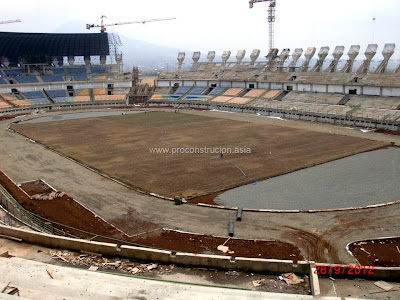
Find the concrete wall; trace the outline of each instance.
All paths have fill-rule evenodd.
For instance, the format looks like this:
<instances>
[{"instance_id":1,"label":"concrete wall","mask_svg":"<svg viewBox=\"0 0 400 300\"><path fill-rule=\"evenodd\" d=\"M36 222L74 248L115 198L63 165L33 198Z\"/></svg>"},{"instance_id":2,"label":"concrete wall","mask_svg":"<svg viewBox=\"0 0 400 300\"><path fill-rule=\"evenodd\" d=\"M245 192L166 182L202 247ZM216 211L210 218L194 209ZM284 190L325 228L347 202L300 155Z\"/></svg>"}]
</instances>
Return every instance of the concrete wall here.
<instances>
[{"instance_id":1,"label":"concrete wall","mask_svg":"<svg viewBox=\"0 0 400 300\"><path fill-rule=\"evenodd\" d=\"M342 85L328 85L328 93L344 93L344 89Z\"/></svg>"},{"instance_id":2,"label":"concrete wall","mask_svg":"<svg viewBox=\"0 0 400 300\"><path fill-rule=\"evenodd\" d=\"M283 88L283 84L281 83L271 83L271 89L276 90L282 90Z\"/></svg>"},{"instance_id":3,"label":"concrete wall","mask_svg":"<svg viewBox=\"0 0 400 300\"><path fill-rule=\"evenodd\" d=\"M235 81L233 82L232 83L232 87L237 88L246 88L246 82L239 82Z\"/></svg>"},{"instance_id":4,"label":"concrete wall","mask_svg":"<svg viewBox=\"0 0 400 300\"><path fill-rule=\"evenodd\" d=\"M400 95L400 88L383 88L382 91L382 96L394 96L399 97Z\"/></svg>"},{"instance_id":5,"label":"concrete wall","mask_svg":"<svg viewBox=\"0 0 400 300\"><path fill-rule=\"evenodd\" d=\"M258 84L258 88L263 89L270 89L270 83L264 82L259 82Z\"/></svg>"},{"instance_id":6,"label":"concrete wall","mask_svg":"<svg viewBox=\"0 0 400 300\"><path fill-rule=\"evenodd\" d=\"M221 81L220 84L221 87L231 87L231 82L229 81Z\"/></svg>"},{"instance_id":7,"label":"concrete wall","mask_svg":"<svg viewBox=\"0 0 400 300\"><path fill-rule=\"evenodd\" d=\"M51 235L49 234L34 232L27 230L14 228L6 226L0 225L0 234L14 237L19 238L26 242L43 246L47 247L54 248L66 249L76 251L87 251L112 256L116 256L117 252L117 244L105 243L88 241L80 239L74 239L70 238Z\"/></svg>"},{"instance_id":8,"label":"concrete wall","mask_svg":"<svg viewBox=\"0 0 400 300\"><path fill-rule=\"evenodd\" d=\"M195 81L190 80L186 80L185 82L184 80L184 86L186 87L190 87L195 85Z\"/></svg>"},{"instance_id":9,"label":"concrete wall","mask_svg":"<svg viewBox=\"0 0 400 300\"><path fill-rule=\"evenodd\" d=\"M200 81L196 81L196 86L201 87L207 87L209 86L208 81L202 80L198 80Z\"/></svg>"},{"instance_id":10,"label":"concrete wall","mask_svg":"<svg viewBox=\"0 0 400 300\"><path fill-rule=\"evenodd\" d=\"M157 82L157 86L160 87L170 87L170 82L167 80L158 80Z\"/></svg>"},{"instance_id":11,"label":"concrete wall","mask_svg":"<svg viewBox=\"0 0 400 300\"><path fill-rule=\"evenodd\" d=\"M298 84L298 91L301 92L305 91L306 92L310 92L311 90L311 84Z\"/></svg>"},{"instance_id":12,"label":"concrete wall","mask_svg":"<svg viewBox=\"0 0 400 300\"><path fill-rule=\"evenodd\" d=\"M318 85L316 84L312 86L312 91L322 93L326 93L327 91L327 85Z\"/></svg>"},{"instance_id":13,"label":"concrete wall","mask_svg":"<svg viewBox=\"0 0 400 300\"><path fill-rule=\"evenodd\" d=\"M379 87L363 87L363 94L365 95L369 95L380 96L381 88Z\"/></svg>"}]
</instances>

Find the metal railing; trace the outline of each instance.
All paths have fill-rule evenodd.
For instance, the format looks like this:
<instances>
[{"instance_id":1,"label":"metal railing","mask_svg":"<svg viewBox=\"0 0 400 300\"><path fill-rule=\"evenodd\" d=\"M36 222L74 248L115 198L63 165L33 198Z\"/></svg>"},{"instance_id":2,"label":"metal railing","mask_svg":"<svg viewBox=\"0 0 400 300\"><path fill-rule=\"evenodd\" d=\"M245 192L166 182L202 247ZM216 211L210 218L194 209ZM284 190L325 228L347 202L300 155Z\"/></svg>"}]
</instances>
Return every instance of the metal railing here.
<instances>
[{"instance_id":1,"label":"metal railing","mask_svg":"<svg viewBox=\"0 0 400 300\"><path fill-rule=\"evenodd\" d=\"M111 242L119 244L128 245L161 250L165 250L165 249L147 246L107 236L97 234L69 226L46 219L31 212L22 207L20 203L0 184L0 208L2 208L11 216L25 225L37 231L49 234L66 237L84 239L92 241L100 240L101 241Z\"/></svg>"},{"instance_id":2,"label":"metal railing","mask_svg":"<svg viewBox=\"0 0 400 300\"><path fill-rule=\"evenodd\" d=\"M59 229L53 226L53 224L47 220L28 211L21 206L8 192L1 184L0 186L0 204L7 212L10 215L24 224L31 228L41 232L58 235L74 237L74 236Z\"/></svg>"}]
</instances>

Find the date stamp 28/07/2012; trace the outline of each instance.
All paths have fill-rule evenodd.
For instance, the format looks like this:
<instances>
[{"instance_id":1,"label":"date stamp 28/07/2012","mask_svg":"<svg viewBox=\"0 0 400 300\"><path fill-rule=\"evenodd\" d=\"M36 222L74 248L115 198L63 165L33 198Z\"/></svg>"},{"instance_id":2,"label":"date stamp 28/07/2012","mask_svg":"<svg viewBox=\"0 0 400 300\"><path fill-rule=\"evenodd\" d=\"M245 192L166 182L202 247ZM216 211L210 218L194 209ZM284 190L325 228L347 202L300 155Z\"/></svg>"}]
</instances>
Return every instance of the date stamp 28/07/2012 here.
<instances>
[{"instance_id":1,"label":"date stamp 28/07/2012","mask_svg":"<svg viewBox=\"0 0 400 300\"><path fill-rule=\"evenodd\" d=\"M315 267L314 274L321 275L373 275L374 273L374 266L372 265L367 266L357 265L315 265Z\"/></svg>"}]
</instances>

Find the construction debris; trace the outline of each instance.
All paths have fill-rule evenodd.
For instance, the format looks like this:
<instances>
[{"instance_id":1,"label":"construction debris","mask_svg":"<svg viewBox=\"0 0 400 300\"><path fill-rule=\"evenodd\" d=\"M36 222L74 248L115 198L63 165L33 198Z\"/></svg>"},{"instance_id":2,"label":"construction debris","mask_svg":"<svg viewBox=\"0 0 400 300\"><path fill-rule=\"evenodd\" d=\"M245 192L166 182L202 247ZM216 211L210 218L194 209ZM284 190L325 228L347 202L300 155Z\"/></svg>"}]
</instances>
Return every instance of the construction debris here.
<instances>
[{"instance_id":1,"label":"construction debris","mask_svg":"<svg viewBox=\"0 0 400 300\"><path fill-rule=\"evenodd\" d=\"M4 293L5 294L13 295L18 294L16 295L20 296L19 291L20 290L16 287L10 286L10 282L11 283L10 281L7 285L1 286L2 287L1 290L0 294Z\"/></svg>"},{"instance_id":2,"label":"construction debris","mask_svg":"<svg viewBox=\"0 0 400 300\"><path fill-rule=\"evenodd\" d=\"M284 281L289 285L294 285L298 284L302 282L294 273L285 273L284 275L283 273L281 277L280 275L280 279Z\"/></svg>"},{"instance_id":3,"label":"construction debris","mask_svg":"<svg viewBox=\"0 0 400 300\"><path fill-rule=\"evenodd\" d=\"M50 254L54 259L60 259L65 262L71 264L75 266L81 266L88 267L90 271L95 271L99 269L104 269L117 270L121 271L128 272L134 275L139 275L151 272L157 268L161 273L167 272L175 268L174 264L168 267L159 265L155 263L147 264L143 264L136 262L116 260L111 260L100 256L95 254L80 254L67 251L52 251L51 249Z\"/></svg>"},{"instance_id":4,"label":"construction debris","mask_svg":"<svg viewBox=\"0 0 400 300\"><path fill-rule=\"evenodd\" d=\"M46 271L48 275L49 275L51 279L54 279L53 275L50 269L48 268L46 268Z\"/></svg>"},{"instance_id":5,"label":"construction debris","mask_svg":"<svg viewBox=\"0 0 400 300\"><path fill-rule=\"evenodd\" d=\"M225 273L226 275L233 276L239 276L240 274L236 271L229 271Z\"/></svg>"},{"instance_id":6,"label":"construction debris","mask_svg":"<svg viewBox=\"0 0 400 300\"><path fill-rule=\"evenodd\" d=\"M234 251L230 251L228 246L220 245L217 248L217 250L222 252L226 254L226 253L233 254L234 254Z\"/></svg>"},{"instance_id":7,"label":"construction debris","mask_svg":"<svg viewBox=\"0 0 400 300\"><path fill-rule=\"evenodd\" d=\"M388 291L394 288L393 287L393 286L388 283L384 281L378 281L373 284L375 285L382 289L386 291Z\"/></svg>"},{"instance_id":8,"label":"construction debris","mask_svg":"<svg viewBox=\"0 0 400 300\"><path fill-rule=\"evenodd\" d=\"M262 280L256 280L252 281L254 287L257 287L262 286L266 284L266 280L264 279L260 279Z\"/></svg>"},{"instance_id":9,"label":"construction debris","mask_svg":"<svg viewBox=\"0 0 400 300\"><path fill-rule=\"evenodd\" d=\"M154 269L158 268L158 264L152 264L148 266L147 265L147 270L152 271L150 270Z\"/></svg>"},{"instance_id":10,"label":"construction debris","mask_svg":"<svg viewBox=\"0 0 400 300\"><path fill-rule=\"evenodd\" d=\"M65 194L65 192L56 192L54 191L49 194L46 193L42 194L38 194L31 196L32 199L41 200L52 200L56 198L62 198Z\"/></svg>"}]
</instances>

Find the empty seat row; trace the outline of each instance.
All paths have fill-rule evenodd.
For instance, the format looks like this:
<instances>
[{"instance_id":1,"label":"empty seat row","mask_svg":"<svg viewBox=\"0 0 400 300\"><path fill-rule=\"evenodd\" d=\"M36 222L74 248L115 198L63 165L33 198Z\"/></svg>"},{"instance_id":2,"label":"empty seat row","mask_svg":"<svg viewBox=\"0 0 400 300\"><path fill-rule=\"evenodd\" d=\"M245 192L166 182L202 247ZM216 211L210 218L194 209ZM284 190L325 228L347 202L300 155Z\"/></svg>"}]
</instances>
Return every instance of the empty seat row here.
<instances>
[{"instance_id":1,"label":"empty seat row","mask_svg":"<svg viewBox=\"0 0 400 300\"><path fill-rule=\"evenodd\" d=\"M39 82L36 76L19 76L14 78L18 83L35 83Z\"/></svg>"},{"instance_id":2,"label":"empty seat row","mask_svg":"<svg viewBox=\"0 0 400 300\"><path fill-rule=\"evenodd\" d=\"M47 91L46 91L51 98L55 98L66 97L66 91L64 90L49 90Z\"/></svg>"},{"instance_id":3,"label":"empty seat row","mask_svg":"<svg viewBox=\"0 0 400 300\"><path fill-rule=\"evenodd\" d=\"M43 95L42 91L31 91L29 92L24 92L25 97L28 99L34 99L45 98L44 93Z\"/></svg>"},{"instance_id":4,"label":"empty seat row","mask_svg":"<svg viewBox=\"0 0 400 300\"><path fill-rule=\"evenodd\" d=\"M41 78L44 82L59 82L64 81L63 77L60 75L42 75Z\"/></svg>"},{"instance_id":5,"label":"empty seat row","mask_svg":"<svg viewBox=\"0 0 400 300\"><path fill-rule=\"evenodd\" d=\"M10 77L14 77L23 75L24 74L24 70L20 69L14 69L6 70L8 69L4 70L3 70L6 76Z\"/></svg>"}]
</instances>

